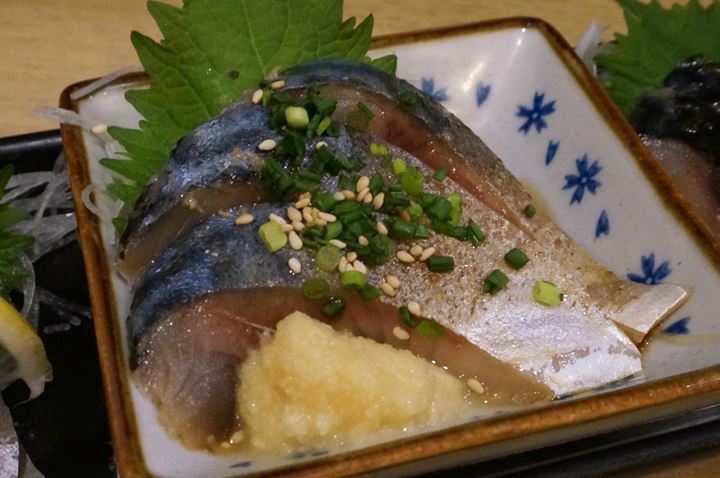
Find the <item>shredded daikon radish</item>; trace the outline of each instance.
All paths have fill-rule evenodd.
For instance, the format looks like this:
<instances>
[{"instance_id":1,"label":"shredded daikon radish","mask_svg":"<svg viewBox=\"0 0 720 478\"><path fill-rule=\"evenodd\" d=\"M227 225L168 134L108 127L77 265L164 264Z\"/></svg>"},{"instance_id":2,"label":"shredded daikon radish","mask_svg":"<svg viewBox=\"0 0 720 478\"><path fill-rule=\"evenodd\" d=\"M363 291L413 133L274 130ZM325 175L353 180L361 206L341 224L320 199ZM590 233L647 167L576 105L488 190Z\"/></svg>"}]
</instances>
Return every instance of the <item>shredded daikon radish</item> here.
<instances>
[{"instance_id":1,"label":"shredded daikon radish","mask_svg":"<svg viewBox=\"0 0 720 478\"><path fill-rule=\"evenodd\" d=\"M35 330L37 330L39 321L39 304L35 295L35 274L32 262L26 254L22 254L18 257L26 272L28 274L23 283L22 289L23 297L23 305L21 313Z\"/></svg>"},{"instance_id":2,"label":"shredded daikon radish","mask_svg":"<svg viewBox=\"0 0 720 478\"><path fill-rule=\"evenodd\" d=\"M64 124L67 124L80 127L84 129L91 130L98 123L85 118L73 111L55 107L35 107L32 112L32 115L36 117L40 117Z\"/></svg>"},{"instance_id":3,"label":"shredded daikon radish","mask_svg":"<svg viewBox=\"0 0 720 478\"><path fill-rule=\"evenodd\" d=\"M594 57L598 51L598 47L602 40L603 27L597 21L593 21L588 29L582 37L575 48L575 52L577 55L591 72L596 76L597 72L596 65L594 61Z\"/></svg>"},{"instance_id":4,"label":"shredded daikon radish","mask_svg":"<svg viewBox=\"0 0 720 478\"><path fill-rule=\"evenodd\" d=\"M70 98L74 101L91 94L120 77L126 74L144 72L143 68L139 65L134 65L130 66L126 66L112 72L92 82L87 85L72 92Z\"/></svg>"}]
</instances>

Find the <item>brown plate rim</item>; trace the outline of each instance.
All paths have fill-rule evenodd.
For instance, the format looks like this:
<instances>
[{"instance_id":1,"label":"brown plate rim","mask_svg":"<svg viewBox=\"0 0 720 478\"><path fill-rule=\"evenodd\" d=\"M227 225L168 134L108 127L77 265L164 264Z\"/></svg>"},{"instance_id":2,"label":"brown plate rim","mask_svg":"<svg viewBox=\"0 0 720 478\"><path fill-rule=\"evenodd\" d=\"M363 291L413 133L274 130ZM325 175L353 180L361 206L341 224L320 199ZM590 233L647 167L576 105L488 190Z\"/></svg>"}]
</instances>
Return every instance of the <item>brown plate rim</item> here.
<instances>
[{"instance_id":1,"label":"brown plate rim","mask_svg":"<svg viewBox=\"0 0 720 478\"><path fill-rule=\"evenodd\" d=\"M244 476L341 476L384 469L422 459L590 422L693 398L714 396L720 392L720 365L619 390L564 402L552 402L545 407L522 411L405 439L366 449ZM62 124L61 131L68 164L91 300L107 407L119 475L123 477L151 476L144 463L119 341L120 333L114 310L110 264L105 261L98 219L84 207L81 197L82 190L89 184L88 162L80 128ZM374 49L452 38L495 30L521 27L537 30L557 53L607 124L637 160L669 210L690 230L699 246L717 267L720 263L720 245L687 199L682 195L603 89L584 67L572 48L552 26L543 20L529 17L510 17L442 28L385 35L372 39ZM67 86L60 95L60 107L75 110L75 105L69 94L94 80L87 80ZM117 79L113 85L148 81L145 73L132 73Z\"/></svg>"}]
</instances>

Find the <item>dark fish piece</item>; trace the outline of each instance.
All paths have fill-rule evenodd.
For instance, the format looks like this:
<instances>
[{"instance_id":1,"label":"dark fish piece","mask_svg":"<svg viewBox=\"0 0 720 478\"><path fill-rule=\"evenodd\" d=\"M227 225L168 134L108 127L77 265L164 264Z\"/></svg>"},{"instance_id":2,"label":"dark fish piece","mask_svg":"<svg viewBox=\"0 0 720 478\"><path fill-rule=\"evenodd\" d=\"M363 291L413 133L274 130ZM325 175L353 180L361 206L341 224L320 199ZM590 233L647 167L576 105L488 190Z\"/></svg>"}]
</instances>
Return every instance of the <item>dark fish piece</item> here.
<instances>
[{"instance_id":1,"label":"dark fish piece","mask_svg":"<svg viewBox=\"0 0 720 478\"><path fill-rule=\"evenodd\" d=\"M311 250L296 251L287 248L269 254L256 232L263 220L244 226L235 226L232 218L247 211L262 219L271 213L283 214L283 206L265 204L231 210L231 218L213 217L198 225L168 248L156 261L139 284L128 323L131 350L136 351L134 373L140 385L158 407L160 420L170 432L191 448L206 448L227 438L230 432L237 427L233 399L237 383L232 371L276 324L280 319L297 310L324 320L336 329L409 350L464 379L475 378L486 388L485 399L491 402L523 404L551 398L553 393L534 377L498 360L445 327L440 340L430 341L409 327L410 340L399 340L393 333L393 328L400 325L398 307L379 301L361 299L357 294L336 289L332 294L346 298L346 310L338 319L325 318L322 312L324 301L306 299L298 288L309 275L295 275L287 267L288 257L297 257L314 276L323 274L313 270ZM325 275L331 284L337 281L329 275Z\"/></svg>"}]
</instances>

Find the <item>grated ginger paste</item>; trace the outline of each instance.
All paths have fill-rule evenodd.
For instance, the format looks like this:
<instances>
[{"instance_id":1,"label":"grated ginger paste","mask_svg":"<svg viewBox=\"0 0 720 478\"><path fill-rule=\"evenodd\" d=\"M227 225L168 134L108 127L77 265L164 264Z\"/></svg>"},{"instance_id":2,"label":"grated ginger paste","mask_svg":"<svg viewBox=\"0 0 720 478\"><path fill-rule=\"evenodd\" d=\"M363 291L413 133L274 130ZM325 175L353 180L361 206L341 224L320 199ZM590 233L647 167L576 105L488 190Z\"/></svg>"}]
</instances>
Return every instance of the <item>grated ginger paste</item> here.
<instances>
[{"instance_id":1,"label":"grated ginger paste","mask_svg":"<svg viewBox=\"0 0 720 478\"><path fill-rule=\"evenodd\" d=\"M243 435L259 452L280 453L361 444L381 434L414 430L456 418L469 410L468 390L459 379L405 350L396 349L389 345L339 332L327 325L296 311L278 323L275 335L252 353L239 369L238 407L244 426Z\"/></svg>"}]
</instances>

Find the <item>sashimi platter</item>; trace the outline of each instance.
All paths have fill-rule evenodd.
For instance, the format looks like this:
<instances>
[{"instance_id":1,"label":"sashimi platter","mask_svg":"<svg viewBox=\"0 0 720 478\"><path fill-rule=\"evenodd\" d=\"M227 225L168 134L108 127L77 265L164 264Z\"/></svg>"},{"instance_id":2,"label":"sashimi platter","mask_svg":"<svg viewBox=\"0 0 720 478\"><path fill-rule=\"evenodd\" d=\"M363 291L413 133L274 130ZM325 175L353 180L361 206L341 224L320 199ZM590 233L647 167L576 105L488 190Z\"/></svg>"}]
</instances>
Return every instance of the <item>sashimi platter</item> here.
<instances>
[{"instance_id":1,"label":"sashimi platter","mask_svg":"<svg viewBox=\"0 0 720 478\"><path fill-rule=\"evenodd\" d=\"M505 454L515 451L511 440L670 402L661 379L715 365L717 326L700 318L720 305L712 290L720 284L715 258L672 200L651 172L653 159L560 36L543 21L519 19L486 23L470 29L378 39L368 54L372 21L342 20L342 1L259 2L187 0L182 9L154 2L148 5L165 38L158 43L136 32L131 36L145 71L103 82L72 85L63 95L61 107L73 110L83 121L63 128L92 298L116 456L121 476L343 475L418 463L396 474L424 471L444 466L426 459L505 440ZM696 343L663 342L667 327L681 319L705 338ZM686 387L675 399L705 394L708 389ZM463 463L487 457L482 451L447 463ZM678 366L688 347L696 353Z\"/></svg>"}]
</instances>

